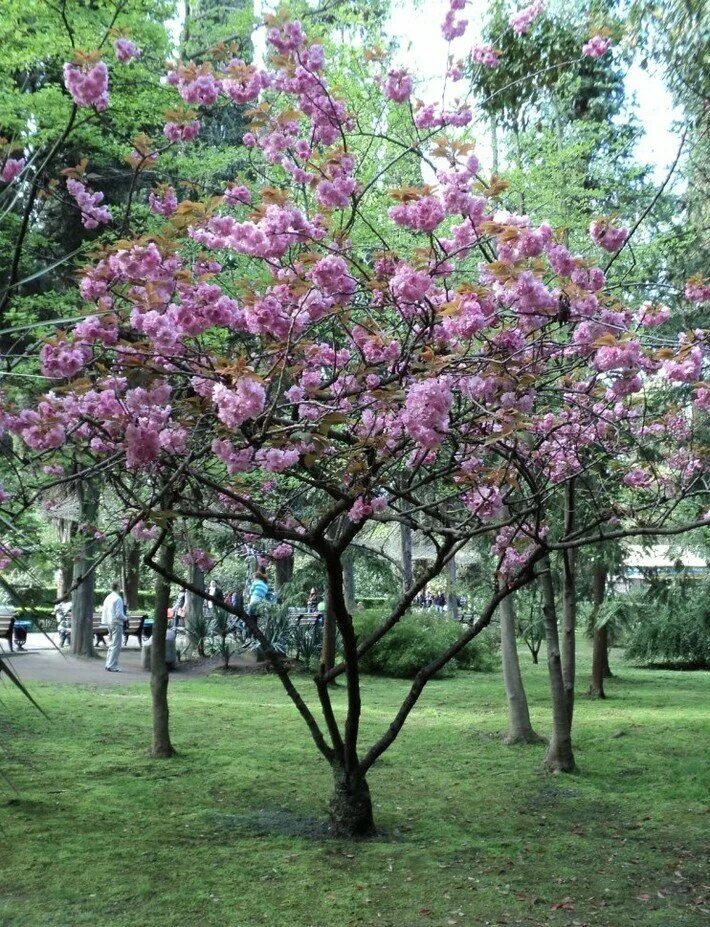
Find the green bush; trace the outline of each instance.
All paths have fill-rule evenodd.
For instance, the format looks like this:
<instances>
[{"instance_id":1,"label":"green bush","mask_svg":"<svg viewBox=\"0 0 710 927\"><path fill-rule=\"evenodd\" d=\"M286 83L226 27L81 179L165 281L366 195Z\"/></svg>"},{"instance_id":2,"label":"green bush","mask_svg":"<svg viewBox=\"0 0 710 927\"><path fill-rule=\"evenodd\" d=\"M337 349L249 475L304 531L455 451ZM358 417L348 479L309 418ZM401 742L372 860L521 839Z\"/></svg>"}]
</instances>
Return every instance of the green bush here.
<instances>
[{"instance_id":1,"label":"green bush","mask_svg":"<svg viewBox=\"0 0 710 927\"><path fill-rule=\"evenodd\" d=\"M363 659L361 665L364 672L401 678L412 678L419 670L437 657L455 642L462 633L462 625L439 614L410 612L389 631ZM496 667L495 642L489 631L469 644L437 675L450 677L458 668L482 672L490 671ZM384 616L381 610L372 610L355 613L355 626L358 636L362 638L369 636L381 623Z\"/></svg>"},{"instance_id":2,"label":"green bush","mask_svg":"<svg viewBox=\"0 0 710 927\"><path fill-rule=\"evenodd\" d=\"M693 580L682 577L657 590L653 588L645 595L631 595L626 598L635 606L634 619L626 634L626 657L641 664L668 663L691 667L710 667L710 582Z\"/></svg>"}]
</instances>

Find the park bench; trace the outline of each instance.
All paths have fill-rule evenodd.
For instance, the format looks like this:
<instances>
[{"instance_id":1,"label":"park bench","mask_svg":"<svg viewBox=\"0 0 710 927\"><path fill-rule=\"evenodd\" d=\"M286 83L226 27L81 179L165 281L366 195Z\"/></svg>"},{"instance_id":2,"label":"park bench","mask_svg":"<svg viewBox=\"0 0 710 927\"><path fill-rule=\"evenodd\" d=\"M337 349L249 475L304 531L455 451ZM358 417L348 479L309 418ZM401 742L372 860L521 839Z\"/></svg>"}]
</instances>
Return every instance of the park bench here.
<instances>
[{"instance_id":1,"label":"park bench","mask_svg":"<svg viewBox=\"0 0 710 927\"><path fill-rule=\"evenodd\" d=\"M15 628L15 616L5 616L0 618L0 639L6 639L10 646L10 650L14 650L14 643L17 643L19 649L23 649L26 638L26 632L24 628Z\"/></svg>"},{"instance_id":2,"label":"park bench","mask_svg":"<svg viewBox=\"0 0 710 927\"><path fill-rule=\"evenodd\" d=\"M303 626L316 625L322 622L323 616L320 612L309 611L303 608L291 607L288 611L288 615L289 623L299 626Z\"/></svg>"},{"instance_id":3,"label":"park bench","mask_svg":"<svg viewBox=\"0 0 710 927\"><path fill-rule=\"evenodd\" d=\"M94 635L96 646L105 645L106 643L105 639L109 633L109 629L107 625L102 623L102 618L101 613L95 613L93 620L92 633Z\"/></svg>"},{"instance_id":4,"label":"park bench","mask_svg":"<svg viewBox=\"0 0 710 927\"><path fill-rule=\"evenodd\" d=\"M139 617L129 616L124 624L124 635L123 640L124 646L127 645L129 637L133 636L137 637L138 645L142 646L144 631L144 626L147 618L146 614Z\"/></svg>"}]
</instances>

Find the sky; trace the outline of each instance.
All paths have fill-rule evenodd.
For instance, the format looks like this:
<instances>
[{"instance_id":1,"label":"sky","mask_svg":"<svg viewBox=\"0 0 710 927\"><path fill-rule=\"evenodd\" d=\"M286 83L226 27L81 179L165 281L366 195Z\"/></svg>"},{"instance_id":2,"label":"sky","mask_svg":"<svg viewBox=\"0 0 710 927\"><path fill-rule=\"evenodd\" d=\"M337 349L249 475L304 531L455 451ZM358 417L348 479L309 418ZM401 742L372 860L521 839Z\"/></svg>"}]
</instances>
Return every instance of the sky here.
<instances>
[{"instance_id":1,"label":"sky","mask_svg":"<svg viewBox=\"0 0 710 927\"><path fill-rule=\"evenodd\" d=\"M479 25L487 4L479 2L469 5L465 14L471 24L465 35L450 45L443 39L440 26L448 7L448 0L394 0L387 32L398 40L399 48L393 63L407 68L417 79L416 96L428 100L439 99L448 55L453 53L454 58L462 57L481 34ZM635 160L651 165L653 180L658 183L662 182L677 153L678 135L673 123L681 117L659 73L642 69L638 64L632 64L626 76L627 94L636 98L638 117L644 133L636 145ZM477 152L483 164L490 156L490 145L484 132L477 139ZM179 15L168 25L177 41L184 16L184 0L178 0ZM267 0L254 0L256 15L274 8L278 3ZM255 37L256 60L263 54L264 32L262 28ZM525 0L520 0L520 8L526 5Z\"/></svg>"}]
</instances>

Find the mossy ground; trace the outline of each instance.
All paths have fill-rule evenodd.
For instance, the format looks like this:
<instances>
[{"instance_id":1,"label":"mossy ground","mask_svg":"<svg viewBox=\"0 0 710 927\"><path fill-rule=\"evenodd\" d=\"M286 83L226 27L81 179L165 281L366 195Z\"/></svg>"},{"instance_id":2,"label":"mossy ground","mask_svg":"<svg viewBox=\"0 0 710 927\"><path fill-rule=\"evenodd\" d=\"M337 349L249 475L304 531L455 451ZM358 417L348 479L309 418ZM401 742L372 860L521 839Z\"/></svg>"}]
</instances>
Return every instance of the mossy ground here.
<instances>
[{"instance_id":1,"label":"mossy ground","mask_svg":"<svg viewBox=\"0 0 710 927\"><path fill-rule=\"evenodd\" d=\"M499 675L466 673L431 683L395 745L372 772L370 779L380 837L357 844L329 838L323 825L331 785L329 773L277 679L264 676L217 676L175 684L171 693L173 737L180 755L166 762L149 759L150 710L148 686L107 689L35 685L32 690L51 717L47 722L5 685L0 692L0 824L0 923L5 927L249 927L413 927L417 925L588 925L592 927L688 927L707 923L709 905L702 900L702 839L707 833L707 673L639 670L624 665L615 651L606 702L578 699L575 725L578 775L552 777L540 768L544 747L503 747L498 735L505 727L504 700ZM384 729L406 689L405 681L369 677L364 680L364 743ZM545 734L550 724L545 665L535 666L521 653L536 728ZM585 689L589 650L584 644L578 691Z\"/></svg>"}]
</instances>

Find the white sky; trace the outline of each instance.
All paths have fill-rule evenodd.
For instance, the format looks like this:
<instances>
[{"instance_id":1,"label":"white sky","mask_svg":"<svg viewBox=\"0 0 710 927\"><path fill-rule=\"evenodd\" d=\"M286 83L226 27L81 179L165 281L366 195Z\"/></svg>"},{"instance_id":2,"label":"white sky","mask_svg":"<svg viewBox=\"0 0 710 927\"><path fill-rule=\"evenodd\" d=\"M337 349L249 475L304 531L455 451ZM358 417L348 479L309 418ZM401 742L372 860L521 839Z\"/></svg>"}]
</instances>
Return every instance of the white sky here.
<instances>
[{"instance_id":1,"label":"white sky","mask_svg":"<svg viewBox=\"0 0 710 927\"><path fill-rule=\"evenodd\" d=\"M462 57L479 36L480 11L485 10L485 4L468 5L465 14L470 23L467 33L450 46L443 38L440 27L448 7L448 0L395 0L387 32L400 41L394 64L408 68L417 80L416 93L421 99L434 100L440 98L448 54L453 53L454 58ZM673 127L681 114L673 105L671 96L658 73L642 70L638 64L633 64L627 73L626 86L629 95L635 97L638 105L637 114L644 132L636 147L636 161L652 165L654 179L659 183L677 154L678 134ZM484 164L490 157L490 143L482 130L477 137L477 152ZM179 16L168 25L177 41L184 14L184 0L178 0ZM278 3L261 0L254 0L257 17L261 10L274 8ZM264 31L260 30L254 40L257 60L263 50ZM447 94L453 100L460 85L452 84ZM521 0L519 7L525 6L525 0Z\"/></svg>"}]
</instances>

